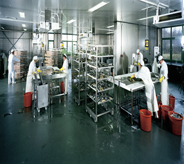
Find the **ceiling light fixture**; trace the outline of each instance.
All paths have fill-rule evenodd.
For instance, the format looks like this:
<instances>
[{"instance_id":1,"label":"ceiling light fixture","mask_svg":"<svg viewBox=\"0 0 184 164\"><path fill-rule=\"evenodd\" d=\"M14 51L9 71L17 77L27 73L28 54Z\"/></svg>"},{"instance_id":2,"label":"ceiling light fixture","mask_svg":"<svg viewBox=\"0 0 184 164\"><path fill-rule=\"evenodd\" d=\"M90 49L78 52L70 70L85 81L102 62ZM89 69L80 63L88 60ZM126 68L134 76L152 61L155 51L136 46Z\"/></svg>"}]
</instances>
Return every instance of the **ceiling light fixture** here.
<instances>
[{"instance_id":1,"label":"ceiling light fixture","mask_svg":"<svg viewBox=\"0 0 184 164\"><path fill-rule=\"evenodd\" d=\"M109 32L105 34L111 34L115 32Z\"/></svg>"},{"instance_id":2,"label":"ceiling light fixture","mask_svg":"<svg viewBox=\"0 0 184 164\"><path fill-rule=\"evenodd\" d=\"M27 29L24 29L24 31L27 31Z\"/></svg>"},{"instance_id":3,"label":"ceiling light fixture","mask_svg":"<svg viewBox=\"0 0 184 164\"><path fill-rule=\"evenodd\" d=\"M22 27L26 27L26 25L24 24L22 24Z\"/></svg>"},{"instance_id":4,"label":"ceiling light fixture","mask_svg":"<svg viewBox=\"0 0 184 164\"><path fill-rule=\"evenodd\" d=\"M19 14L21 18L25 18L25 13L23 12L19 12Z\"/></svg>"},{"instance_id":5,"label":"ceiling light fixture","mask_svg":"<svg viewBox=\"0 0 184 164\"><path fill-rule=\"evenodd\" d=\"M69 21L68 20L67 24L70 24L76 21L73 19Z\"/></svg>"},{"instance_id":6,"label":"ceiling light fixture","mask_svg":"<svg viewBox=\"0 0 184 164\"><path fill-rule=\"evenodd\" d=\"M158 2L160 3L159 4L163 6L168 8L169 6L163 3Z\"/></svg>"},{"instance_id":7,"label":"ceiling light fixture","mask_svg":"<svg viewBox=\"0 0 184 164\"><path fill-rule=\"evenodd\" d=\"M137 20L139 21L149 19L155 17L156 15L152 16L139 19Z\"/></svg>"},{"instance_id":8,"label":"ceiling light fixture","mask_svg":"<svg viewBox=\"0 0 184 164\"><path fill-rule=\"evenodd\" d=\"M109 26L106 27L108 28L113 28L115 26L113 25Z\"/></svg>"},{"instance_id":9,"label":"ceiling light fixture","mask_svg":"<svg viewBox=\"0 0 184 164\"><path fill-rule=\"evenodd\" d=\"M139 0L141 1L152 5L157 6L159 5L159 7L163 8L164 10L165 8L165 6L164 8L162 4L162 7L160 3L160 5L152 2L145 0Z\"/></svg>"},{"instance_id":10,"label":"ceiling light fixture","mask_svg":"<svg viewBox=\"0 0 184 164\"><path fill-rule=\"evenodd\" d=\"M89 9L88 12L92 12L100 8L109 3L110 2L105 2L103 1L101 2L95 6Z\"/></svg>"}]
</instances>

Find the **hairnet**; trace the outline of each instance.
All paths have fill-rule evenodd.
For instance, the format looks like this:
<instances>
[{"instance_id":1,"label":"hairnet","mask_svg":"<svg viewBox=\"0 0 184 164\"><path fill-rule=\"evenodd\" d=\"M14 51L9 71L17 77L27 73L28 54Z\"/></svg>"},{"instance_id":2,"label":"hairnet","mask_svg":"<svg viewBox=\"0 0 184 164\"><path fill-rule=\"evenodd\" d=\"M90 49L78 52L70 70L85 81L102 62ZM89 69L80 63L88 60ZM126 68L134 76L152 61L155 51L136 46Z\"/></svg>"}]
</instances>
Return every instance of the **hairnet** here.
<instances>
[{"instance_id":1,"label":"hairnet","mask_svg":"<svg viewBox=\"0 0 184 164\"><path fill-rule=\"evenodd\" d=\"M16 50L14 49L12 49L11 52L12 53Z\"/></svg>"},{"instance_id":2,"label":"hairnet","mask_svg":"<svg viewBox=\"0 0 184 164\"><path fill-rule=\"evenodd\" d=\"M62 55L65 56L67 59L67 55L65 54Z\"/></svg>"},{"instance_id":3,"label":"hairnet","mask_svg":"<svg viewBox=\"0 0 184 164\"><path fill-rule=\"evenodd\" d=\"M159 61L163 59L163 56L159 56L158 59Z\"/></svg>"},{"instance_id":4,"label":"hairnet","mask_svg":"<svg viewBox=\"0 0 184 164\"><path fill-rule=\"evenodd\" d=\"M39 57L35 56L34 55L33 60L38 60L38 58Z\"/></svg>"}]
</instances>

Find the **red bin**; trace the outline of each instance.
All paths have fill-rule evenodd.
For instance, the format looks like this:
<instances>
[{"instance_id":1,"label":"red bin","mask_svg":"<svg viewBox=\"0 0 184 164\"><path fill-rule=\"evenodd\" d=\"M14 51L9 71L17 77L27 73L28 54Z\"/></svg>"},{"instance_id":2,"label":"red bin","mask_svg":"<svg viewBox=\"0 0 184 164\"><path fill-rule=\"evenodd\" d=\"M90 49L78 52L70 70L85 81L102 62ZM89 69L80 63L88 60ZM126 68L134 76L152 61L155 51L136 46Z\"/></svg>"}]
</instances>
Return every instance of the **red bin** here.
<instances>
[{"instance_id":1,"label":"red bin","mask_svg":"<svg viewBox=\"0 0 184 164\"><path fill-rule=\"evenodd\" d=\"M60 82L61 90L62 93L66 92L65 91L64 82Z\"/></svg>"},{"instance_id":2,"label":"red bin","mask_svg":"<svg viewBox=\"0 0 184 164\"><path fill-rule=\"evenodd\" d=\"M182 124L183 116L173 111L169 111L168 114L171 127L172 131L173 134L177 135L181 135L182 133ZM181 117L181 119L170 116L174 113L177 114Z\"/></svg>"},{"instance_id":3,"label":"red bin","mask_svg":"<svg viewBox=\"0 0 184 164\"><path fill-rule=\"evenodd\" d=\"M27 92L23 94L24 100L24 107L30 107L32 104L32 94L34 93L31 92Z\"/></svg>"},{"instance_id":4,"label":"red bin","mask_svg":"<svg viewBox=\"0 0 184 164\"><path fill-rule=\"evenodd\" d=\"M142 109L139 111L140 115L140 125L142 130L147 132L151 131L151 127L152 113L149 111L145 109Z\"/></svg>"},{"instance_id":5,"label":"red bin","mask_svg":"<svg viewBox=\"0 0 184 164\"><path fill-rule=\"evenodd\" d=\"M169 95L169 104L172 108L173 106L173 110L175 107L175 97L171 95Z\"/></svg>"},{"instance_id":6,"label":"red bin","mask_svg":"<svg viewBox=\"0 0 184 164\"><path fill-rule=\"evenodd\" d=\"M169 111L173 111L174 109L170 106L165 105L161 105L162 113L163 123L168 125L169 123L168 113Z\"/></svg>"}]
</instances>

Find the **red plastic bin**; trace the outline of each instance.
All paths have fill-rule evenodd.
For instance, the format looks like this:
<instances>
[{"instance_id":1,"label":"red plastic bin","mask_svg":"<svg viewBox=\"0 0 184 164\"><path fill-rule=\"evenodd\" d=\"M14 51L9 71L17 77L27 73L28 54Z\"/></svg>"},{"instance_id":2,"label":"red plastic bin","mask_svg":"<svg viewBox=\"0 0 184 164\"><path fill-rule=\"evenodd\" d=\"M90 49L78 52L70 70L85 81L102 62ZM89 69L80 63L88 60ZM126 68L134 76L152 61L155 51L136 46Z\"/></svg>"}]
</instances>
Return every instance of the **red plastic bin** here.
<instances>
[{"instance_id":1,"label":"red plastic bin","mask_svg":"<svg viewBox=\"0 0 184 164\"><path fill-rule=\"evenodd\" d=\"M156 101L158 102L158 110L159 108L158 112L159 120L161 117L161 107L162 103L160 101Z\"/></svg>"},{"instance_id":2,"label":"red plastic bin","mask_svg":"<svg viewBox=\"0 0 184 164\"><path fill-rule=\"evenodd\" d=\"M183 117L183 116L179 114L181 118L182 118L182 119L175 118L171 116L173 113L177 114L179 113L177 113L173 111L169 111L168 114L171 127L172 131L173 134L177 135L181 135L182 133L182 123Z\"/></svg>"},{"instance_id":3,"label":"red plastic bin","mask_svg":"<svg viewBox=\"0 0 184 164\"><path fill-rule=\"evenodd\" d=\"M163 123L165 124L169 124L168 112L171 111L175 110L170 106L165 105L161 105L161 107L162 111L161 109L162 113Z\"/></svg>"},{"instance_id":4,"label":"red plastic bin","mask_svg":"<svg viewBox=\"0 0 184 164\"><path fill-rule=\"evenodd\" d=\"M63 92L64 94L65 90L64 82L60 82L61 90L62 94Z\"/></svg>"},{"instance_id":5,"label":"red plastic bin","mask_svg":"<svg viewBox=\"0 0 184 164\"><path fill-rule=\"evenodd\" d=\"M140 125L142 130L147 132L151 131L151 127L152 113L149 111L145 109L142 109L139 111L140 115Z\"/></svg>"},{"instance_id":6,"label":"red plastic bin","mask_svg":"<svg viewBox=\"0 0 184 164\"><path fill-rule=\"evenodd\" d=\"M34 93L30 92L27 92L23 94L24 100L24 107L28 107L32 106L32 94Z\"/></svg>"},{"instance_id":7,"label":"red plastic bin","mask_svg":"<svg viewBox=\"0 0 184 164\"><path fill-rule=\"evenodd\" d=\"M169 95L169 104L172 108L173 106L173 110L175 107L175 97L171 95Z\"/></svg>"}]
</instances>

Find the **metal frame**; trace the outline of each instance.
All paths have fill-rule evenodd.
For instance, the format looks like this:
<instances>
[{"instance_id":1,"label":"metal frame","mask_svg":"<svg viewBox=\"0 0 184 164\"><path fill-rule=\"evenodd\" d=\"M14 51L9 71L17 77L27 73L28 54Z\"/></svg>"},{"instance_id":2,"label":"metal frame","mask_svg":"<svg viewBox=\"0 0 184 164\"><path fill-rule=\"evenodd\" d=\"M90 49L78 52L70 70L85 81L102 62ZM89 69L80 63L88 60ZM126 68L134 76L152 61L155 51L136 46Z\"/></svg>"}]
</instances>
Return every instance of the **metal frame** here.
<instances>
[{"instance_id":1,"label":"metal frame","mask_svg":"<svg viewBox=\"0 0 184 164\"><path fill-rule=\"evenodd\" d=\"M102 67L99 68L98 65L98 59L100 58L109 57L113 58L113 64L115 60L115 55L110 55L98 56L98 49L101 48L106 48L110 47L114 48L113 45L90 45L90 47L94 47L96 50L96 55L92 55L88 53L87 52L87 56L91 57L92 57L96 58L96 62L95 66L93 66L89 64L87 64L87 57L86 58L86 92L85 105L86 113L87 111L94 120L96 122L98 121L98 117L102 116L106 114L111 113L111 115L114 115L114 102L114 98L111 99L103 102L99 102L97 101L97 97L99 93L106 92L112 90L113 92L113 98L114 96L114 66ZM113 76L109 77L109 80L108 78L100 79L98 79L98 70L107 69L105 68L109 68L109 69L113 68ZM108 81L112 83L112 87L111 88L100 91L97 88L98 81L106 80L108 79ZM92 67L96 72L96 77L91 77L88 73L88 71L87 66ZM89 77L96 81L96 88L92 87L89 83L87 86L88 79ZM87 88L92 89L95 93L95 98L92 98L88 93L88 92ZM102 107L105 108L105 111L100 113L98 113L99 111L98 109ZM107 103L113 101L113 107L111 108ZM90 103L88 103L88 98L89 98L93 101ZM89 106L92 105L94 106L94 110Z\"/></svg>"},{"instance_id":2,"label":"metal frame","mask_svg":"<svg viewBox=\"0 0 184 164\"><path fill-rule=\"evenodd\" d=\"M72 89L73 97L75 101L79 105L82 103L80 102L86 100L81 96L81 92L85 92L85 89L80 89L80 86L81 82L85 82L85 78L84 80L81 80L82 75L83 76L85 77L85 73L87 72L81 70L81 67L84 67L86 71L86 64L86 62L80 62L81 58L81 55L84 55L85 57L83 58L86 58L86 53L87 49L86 47L88 46L85 45L80 44L76 45L78 46L78 53L79 61L75 60L73 53L72 51L72 60L71 64L72 63L71 67L72 73ZM84 47L84 52L85 50L84 54L83 51L81 54L80 50L81 47ZM79 87L76 86L74 81L77 81ZM77 89L77 91L76 92L73 90ZM74 67L77 65L78 68ZM76 75L74 74L75 72L76 74Z\"/></svg>"}]
</instances>

